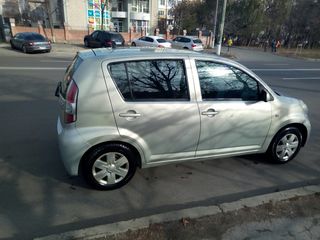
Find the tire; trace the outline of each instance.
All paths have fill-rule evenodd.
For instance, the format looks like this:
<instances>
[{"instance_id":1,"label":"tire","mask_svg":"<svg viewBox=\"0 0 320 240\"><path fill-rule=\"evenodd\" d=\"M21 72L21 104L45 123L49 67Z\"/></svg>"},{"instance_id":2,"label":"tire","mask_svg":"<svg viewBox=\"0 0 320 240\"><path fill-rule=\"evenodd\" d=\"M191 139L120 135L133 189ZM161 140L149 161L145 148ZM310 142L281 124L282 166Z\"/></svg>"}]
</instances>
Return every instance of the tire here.
<instances>
[{"instance_id":1,"label":"tire","mask_svg":"<svg viewBox=\"0 0 320 240\"><path fill-rule=\"evenodd\" d=\"M99 190L110 190L119 188L128 183L135 173L137 166L135 156L131 150L127 146L120 144L109 144L107 145L103 145L96 148L87 155L85 159L83 159L82 169L82 173L84 178L88 184L95 188Z\"/></svg>"},{"instance_id":2,"label":"tire","mask_svg":"<svg viewBox=\"0 0 320 240\"><path fill-rule=\"evenodd\" d=\"M15 48L12 42L10 41L11 48L14 49L15 49Z\"/></svg>"},{"instance_id":3,"label":"tire","mask_svg":"<svg viewBox=\"0 0 320 240\"><path fill-rule=\"evenodd\" d=\"M132 42L131 46L136 47L136 43L134 42Z\"/></svg>"},{"instance_id":4,"label":"tire","mask_svg":"<svg viewBox=\"0 0 320 240\"><path fill-rule=\"evenodd\" d=\"M302 135L298 128L294 127L289 127L284 129L277 133L277 134L272 141L270 145L267 153L272 159L275 163L283 164L288 162L292 160L297 155L300 150L302 141Z\"/></svg>"},{"instance_id":5,"label":"tire","mask_svg":"<svg viewBox=\"0 0 320 240\"><path fill-rule=\"evenodd\" d=\"M27 49L25 45L22 46L22 50L26 55L28 53Z\"/></svg>"},{"instance_id":6,"label":"tire","mask_svg":"<svg viewBox=\"0 0 320 240\"><path fill-rule=\"evenodd\" d=\"M84 44L86 48L89 48L89 44L88 40L84 40Z\"/></svg>"}]
</instances>

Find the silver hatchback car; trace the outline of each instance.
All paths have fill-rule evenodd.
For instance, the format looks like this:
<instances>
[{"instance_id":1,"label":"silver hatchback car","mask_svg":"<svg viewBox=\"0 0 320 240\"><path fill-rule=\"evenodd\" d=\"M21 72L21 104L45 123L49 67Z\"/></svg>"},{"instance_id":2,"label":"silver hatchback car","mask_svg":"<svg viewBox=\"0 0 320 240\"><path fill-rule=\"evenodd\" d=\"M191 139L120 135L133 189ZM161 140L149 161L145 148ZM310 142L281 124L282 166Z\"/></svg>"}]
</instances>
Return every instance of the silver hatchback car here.
<instances>
[{"instance_id":1,"label":"silver hatchback car","mask_svg":"<svg viewBox=\"0 0 320 240\"><path fill-rule=\"evenodd\" d=\"M133 176L137 167L143 168L192 160L202 160L258 153L267 153L270 159L278 163L285 163L293 159L308 140L311 127L308 118L308 107L300 100L283 96L276 93L254 73L243 66L233 61L200 53L167 49L143 49L136 48L115 50L103 49L87 50L78 53L67 70L64 78L58 85L56 94L59 98L60 112L57 123L57 129L61 156L68 173L72 175L82 174L88 183L98 189L109 190L124 186Z\"/></svg>"}]
</instances>

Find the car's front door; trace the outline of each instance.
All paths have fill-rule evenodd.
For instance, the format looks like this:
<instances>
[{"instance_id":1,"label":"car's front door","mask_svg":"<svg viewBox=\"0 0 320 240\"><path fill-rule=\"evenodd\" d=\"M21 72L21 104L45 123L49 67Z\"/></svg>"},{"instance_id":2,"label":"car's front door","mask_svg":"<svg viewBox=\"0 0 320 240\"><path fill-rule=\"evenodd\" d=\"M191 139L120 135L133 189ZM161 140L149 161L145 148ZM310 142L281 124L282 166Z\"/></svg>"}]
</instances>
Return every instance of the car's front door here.
<instances>
[{"instance_id":1,"label":"car's front door","mask_svg":"<svg viewBox=\"0 0 320 240\"><path fill-rule=\"evenodd\" d=\"M111 79L107 81L110 97L112 100L115 118L121 137L138 143L143 149L147 159L152 163L191 158L194 158L196 148L198 143L200 130L200 118L197 103L195 99L194 88L192 81L188 82L187 71L190 73L190 67L186 67L186 62L182 59L150 59L148 60L134 61L114 63L110 63L104 68L109 70L106 76L110 76ZM115 84L110 85L110 82Z\"/></svg>"},{"instance_id":2,"label":"car's front door","mask_svg":"<svg viewBox=\"0 0 320 240\"><path fill-rule=\"evenodd\" d=\"M256 79L245 72L233 66L215 62L202 60L196 60L193 66L198 73L199 83L198 89L202 98L199 101L199 109L201 117L201 131L199 143L196 155L199 157L203 156L212 155L234 154L258 151L262 146L266 138L271 122L271 103L260 100L262 85Z\"/></svg>"}]
</instances>

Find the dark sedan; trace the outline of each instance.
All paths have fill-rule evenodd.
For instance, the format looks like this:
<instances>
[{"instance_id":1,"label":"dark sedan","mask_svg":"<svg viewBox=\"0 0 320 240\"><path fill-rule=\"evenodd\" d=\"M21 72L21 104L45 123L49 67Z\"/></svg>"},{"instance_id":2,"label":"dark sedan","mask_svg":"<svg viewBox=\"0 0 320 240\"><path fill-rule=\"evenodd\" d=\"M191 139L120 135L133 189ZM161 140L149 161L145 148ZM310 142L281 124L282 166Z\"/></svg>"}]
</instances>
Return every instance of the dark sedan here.
<instances>
[{"instance_id":1,"label":"dark sedan","mask_svg":"<svg viewBox=\"0 0 320 240\"><path fill-rule=\"evenodd\" d=\"M100 47L110 47L115 48L119 46L124 46L125 41L121 34L117 32L105 31L100 30L95 30L92 34L84 36L84 45L87 47L93 47L91 48Z\"/></svg>"},{"instance_id":2,"label":"dark sedan","mask_svg":"<svg viewBox=\"0 0 320 240\"><path fill-rule=\"evenodd\" d=\"M25 53L34 52L50 52L51 50L51 44L49 40L40 34L32 32L24 32L20 33L17 33L14 37L10 39L10 42L12 49L17 49L21 50Z\"/></svg>"}]
</instances>

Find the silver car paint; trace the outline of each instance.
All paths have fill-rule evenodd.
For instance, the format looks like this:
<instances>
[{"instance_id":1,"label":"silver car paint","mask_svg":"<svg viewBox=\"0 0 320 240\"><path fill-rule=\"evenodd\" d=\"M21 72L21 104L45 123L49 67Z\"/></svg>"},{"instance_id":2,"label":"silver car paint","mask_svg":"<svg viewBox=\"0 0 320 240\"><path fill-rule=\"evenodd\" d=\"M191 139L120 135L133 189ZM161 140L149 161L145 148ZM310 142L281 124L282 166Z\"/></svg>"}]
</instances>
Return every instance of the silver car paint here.
<instances>
[{"instance_id":1,"label":"silver car paint","mask_svg":"<svg viewBox=\"0 0 320 240\"><path fill-rule=\"evenodd\" d=\"M295 99L278 96L257 76L252 72L238 63L225 59L183 51L145 50L118 50L114 51L97 49L93 51L89 50L78 53L84 60L78 71L74 74L73 78L79 87L77 118L76 123L65 125L58 117L58 136L61 155L69 175L77 175L81 157L92 147L102 143L111 142L122 142L132 145L139 153L141 160L141 167L155 166L173 162L232 156L251 153L261 153L266 151L274 135L283 127L292 123L301 123L307 128L309 134L311 128L310 123L300 101ZM111 62L147 59L184 59L186 67L190 96L190 102L163 102L129 103L124 101L111 78L107 69L107 64ZM237 67L256 79L261 83L268 92L270 101L253 103L239 102L203 102L201 98L200 87L194 61L196 59L200 59L224 63ZM200 113L210 107L215 107L220 113L211 118ZM119 117L119 113L126 113L135 111L141 114L139 118ZM227 125L225 117L233 120L234 125ZM244 109L240 114L235 114L232 110ZM213 144L217 144L218 148L213 149L209 148ZM255 111L260 111L263 115L258 115ZM202 122L202 129L200 129L200 117ZM254 120L254 125L247 119ZM234 126L239 126L235 131ZM215 139L218 133L219 139Z\"/></svg>"}]
</instances>

